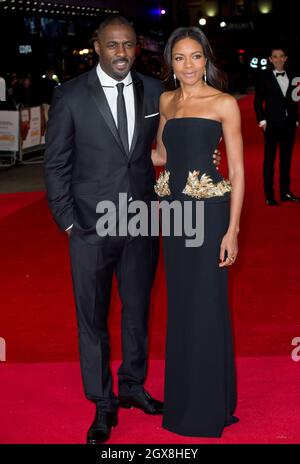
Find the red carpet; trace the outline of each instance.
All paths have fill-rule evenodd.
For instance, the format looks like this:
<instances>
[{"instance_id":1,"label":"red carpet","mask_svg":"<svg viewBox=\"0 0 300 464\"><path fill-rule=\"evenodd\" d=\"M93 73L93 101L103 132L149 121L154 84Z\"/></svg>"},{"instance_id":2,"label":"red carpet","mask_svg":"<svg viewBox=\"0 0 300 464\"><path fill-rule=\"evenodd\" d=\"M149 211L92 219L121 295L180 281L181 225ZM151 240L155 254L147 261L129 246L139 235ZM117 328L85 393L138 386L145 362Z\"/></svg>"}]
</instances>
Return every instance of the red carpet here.
<instances>
[{"instance_id":1,"label":"red carpet","mask_svg":"<svg viewBox=\"0 0 300 464\"><path fill-rule=\"evenodd\" d=\"M0 194L0 219L4 217L19 211L20 210L42 198L44 198L44 192L25 192L21 193Z\"/></svg>"},{"instance_id":2,"label":"red carpet","mask_svg":"<svg viewBox=\"0 0 300 464\"><path fill-rule=\"evenodd\" d=\"M248 431L252 440L276 439L287 434L277 428L285 426L290 439L295 443L297 431L296 421L300 409L286 404L293 399L296 406L297 364L289 361L292 338L300 336L299 301L299 275L300 249L299 242L300 220L300 204L283 203L277 208L265 207L262 189L262 135L255 122L252 107L252 96L240 100L245 148L246 194L239 241L240 251L237 263L230 271L230 295L237 355L246 359L239 359L241 385L245 386L244 394L240 393L239 412L243 422L225 431L230 442L246 441ZM63 396L62 381L71 382L73 365L23 365L13 363L67 363L78 360L76 326L69 267L67 238L58 231L50 215L43 192L0 195L0 280L1 292L0 337L5 338L7 345L7 365L1 365L1 374L7 376L0 384L0 398L12 398L3 411L3 418L11 410L10 423L0 425L0 442L17 440L16 433L14 408L16 381L19 375L18 385L27 385L26 395L20 395L24 409L32 407L31 399L35 398L39 386L52 404L54 412L61 416L62 424L69 420L64 430L65 442L79 442L82 438L82 426L85 416L88 424L90 417L89 405L80 395L80 381L78 377L72 395L78 395L76 400ZM150 327L150 359L164 359L166 303L163 267L160 262L153 294ZM117 291L113 292L110 321L113 359L120 359L120 307ZM153 440L175 440L172 435L161 432L159 419L147 419L147 434ZM37 442L39 410L37 405L28 429L22 426L23 441ZM292 168L292 191L300 196L299 133ZM130 437L119 428L115 436L119 443L130 442ZM125 429L133 434L131 443L140 440L138 428L133 424ZM75 400L81 402L82 413L76 420L72 404ZM60 367L58 374L50 385L44 374ZM59 436L49 436L49 429L41 441L58 442ZM36 385L29 380L39 372L40 378ZM156 372L150 382L162 381ZM72 424L78 420L77 437ZM162 386L159 382L158 393L162 396ZM255 365L260 365L259 373L255 374ZM56 408L61 401L65 408ZM289 393L295 388L295 398ZM152 422L159 428L153 431ZM270 380L264 385L266 375ZM69 418L65 409L71 410ZM25 374L28 367L31 376ZM252 368L252 376L247 375ZM272 389L267 392L266 385Z\"/></svg>"},{"instance_id":3,"label":"red carpet","mask_svg":"<svg viewBox=\"0 0 300 464\"><path fill-rule=\"evenodd\" d=\"M0 276L1 294L0 335L7 340L8 361L24 362L65 361L77 360L76 326L69 267L67 240L57 229L52 220L42 193L0 195ZM230 297L233 316L237 355L242 356L271 355L289 355L291 339L300 335L299 302L299 275L298 264L300 260L299 232L300 228L300 204L282 203L279 208L266 207L263 198L261 173L262 155L262 135L254 120L250 96L241 101L245 147L246 185L246 199L241 223L239 259L230 272ZM152 359L164 358L165 316L166 301L163 268L161 262L157 275L153 296L151 323L150 355ZM111 308L112 354L114 359L120 359L120 308L118 296L115 290ZM292 174L294 192L300 196L300 149L299 136L294 155Z\"/></svg>"},{"instance_id":4,"label":"red carpet","mask_svg":"<svg viewBox=\"0 0 300 464\"><path fill-rule=\"evenodd\" d=\"M121 410L119 416L119 425L112 433L109 444L135 444L139 443L150 444L195 444L216 443L220 444L239 443L299 443L300 439L300 365L284 357L261 357L259 358L239 358L237 366L238 373L239 403L237 414L241 419L239 423L225 429L221 439L212 439L189 438L170 433L161 427L161 417L148 416L137 410ZM0 366L0 381L1 389L0 404L1 416L0 435L0 443L62 443L77 444L84 443L86 432L94 415L93 405L85 400L82 392L79 363L8 364ZM149 371L147 386L155 396L162 399L163 389L163 361L151 361ZM113 366L114 374L118 366L116 361Z\"/></svg>"}]
</instances>

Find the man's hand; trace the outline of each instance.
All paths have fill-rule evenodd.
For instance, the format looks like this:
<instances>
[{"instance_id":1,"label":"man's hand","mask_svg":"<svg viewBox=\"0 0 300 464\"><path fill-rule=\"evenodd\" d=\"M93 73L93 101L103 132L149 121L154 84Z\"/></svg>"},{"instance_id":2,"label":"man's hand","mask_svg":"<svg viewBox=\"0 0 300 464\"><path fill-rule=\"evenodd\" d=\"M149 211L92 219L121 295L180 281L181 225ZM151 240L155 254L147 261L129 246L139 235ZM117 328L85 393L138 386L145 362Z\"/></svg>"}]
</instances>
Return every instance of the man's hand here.
<instances>
[{"instance_id":1,"label":"man's hand","mask_svg":"<svg viewBox=\"0 0 300 464\"><path fill-rule=\"evenodd\" d=\"M220 165L221 159L221 152L217 149L215 149L213 155L213 162L216 166L217 171L219 166Z\"/></svg>"},{"instance_id":2,"label":"man's hand","mask_svg":"<svg viewBox=\"0 0 300 464\"><path fill-rule=\"evenodd\" d=\"M267 121L264 120L259 123L259 127L263 129L263 131L265 131L267 126Z\"/></svg>"}]
</instances>

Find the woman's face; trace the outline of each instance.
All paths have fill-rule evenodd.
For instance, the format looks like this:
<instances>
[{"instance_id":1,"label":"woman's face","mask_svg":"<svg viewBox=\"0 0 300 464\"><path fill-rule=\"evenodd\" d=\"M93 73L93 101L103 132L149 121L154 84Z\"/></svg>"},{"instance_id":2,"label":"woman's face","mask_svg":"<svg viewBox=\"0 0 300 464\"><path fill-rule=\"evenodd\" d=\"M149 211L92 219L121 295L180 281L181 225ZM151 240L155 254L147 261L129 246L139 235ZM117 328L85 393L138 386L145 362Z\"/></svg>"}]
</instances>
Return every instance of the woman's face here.
<instances>
[{"instance_id":1,"label":"woman's face","mask_svg":"<svg viewBox=\"0 0 300 464\"><path fill-rule=\"evenodd\" d=\"M192 38L185 38L176 42L172 50L172 64L174 72L178 80L183 84L192 85L202 80L204 73L206 63L206 59L201 44Z\"/></svg>"}]
</instances>

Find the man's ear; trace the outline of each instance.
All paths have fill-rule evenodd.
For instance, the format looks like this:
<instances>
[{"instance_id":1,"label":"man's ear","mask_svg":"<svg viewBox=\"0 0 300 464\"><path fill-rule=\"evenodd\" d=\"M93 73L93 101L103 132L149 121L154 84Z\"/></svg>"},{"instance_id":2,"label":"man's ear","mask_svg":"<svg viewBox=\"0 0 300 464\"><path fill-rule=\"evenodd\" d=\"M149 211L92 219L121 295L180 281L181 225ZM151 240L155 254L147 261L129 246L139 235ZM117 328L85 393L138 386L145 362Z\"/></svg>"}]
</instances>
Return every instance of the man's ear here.
<instances>
[{"instance_id":1,"label":"man's ear","mask_svg":"<svg viewBox=\"0 0 300 464\"><path fill-rule=\"evenodd\" d=\"M96 39L94 42L94 47L95 51L99 57L100 51L100 45L98 41Z\"/></svg>"}]
</instances>

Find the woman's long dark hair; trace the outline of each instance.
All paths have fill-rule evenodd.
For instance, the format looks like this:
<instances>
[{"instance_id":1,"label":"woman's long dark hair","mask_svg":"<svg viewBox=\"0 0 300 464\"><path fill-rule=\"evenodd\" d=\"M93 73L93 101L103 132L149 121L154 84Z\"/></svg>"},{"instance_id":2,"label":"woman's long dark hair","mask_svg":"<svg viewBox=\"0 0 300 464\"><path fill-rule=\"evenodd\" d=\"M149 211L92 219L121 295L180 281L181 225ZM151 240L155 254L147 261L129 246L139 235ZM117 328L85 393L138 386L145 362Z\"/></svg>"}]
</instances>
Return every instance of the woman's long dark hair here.
<instances>
[{"instance_id":1,"label":"woman's long dark hair","mask_svg":"<svg viewBox=\"0 0 300 464\"><path fill-rule=\"evenodd\" d=\"M180 27L173 31L167 42L164 52L164 63L165 67L164 72L164 81L167 87L171 89L176 87L175 86L173 75L172 58L172 51L175 44L182 39L189 38L195 40L202 46L204 54L207 60L206 65L206 71L207 83L217 89L222 91L226 90L227 84L227 80L223 72L217 67L215 57L209 42L204 33L197 27Z\"/></svg>"}]
</instances>

